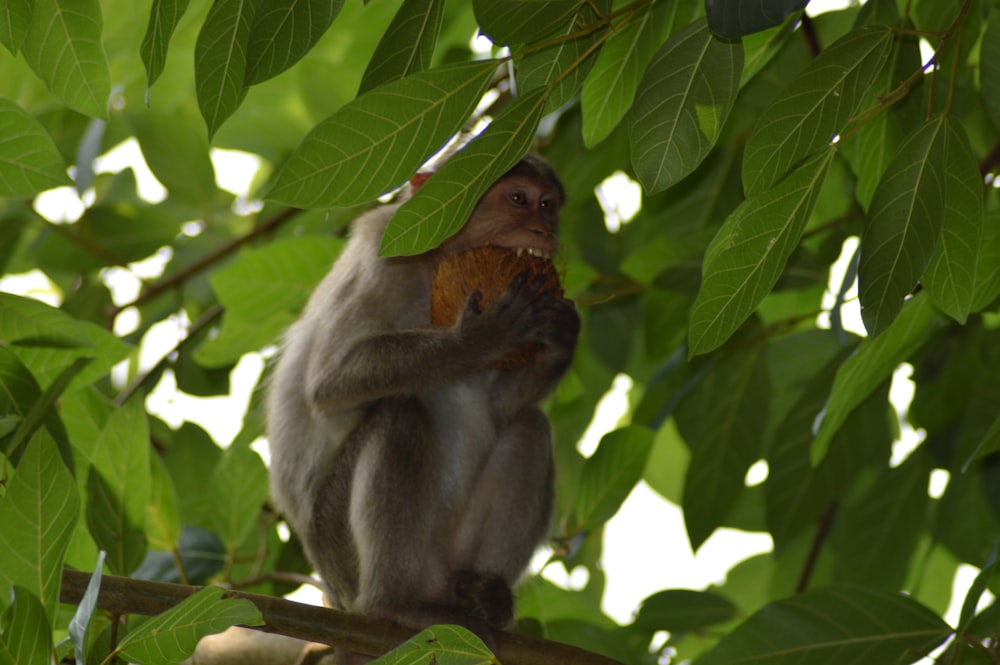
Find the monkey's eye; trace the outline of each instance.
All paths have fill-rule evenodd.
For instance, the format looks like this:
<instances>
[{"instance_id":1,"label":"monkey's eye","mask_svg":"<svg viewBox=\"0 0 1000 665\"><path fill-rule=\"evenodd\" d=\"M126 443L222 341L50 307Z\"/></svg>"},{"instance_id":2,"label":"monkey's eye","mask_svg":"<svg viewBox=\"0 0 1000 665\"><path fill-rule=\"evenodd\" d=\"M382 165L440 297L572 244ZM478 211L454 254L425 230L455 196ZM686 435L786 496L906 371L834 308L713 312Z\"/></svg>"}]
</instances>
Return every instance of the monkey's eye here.
<instances>
[{"instance_id":1,"label":"monkey's eye","mask_svg":"<svg viewBox=\"0 0 1000 665\"><path fill-rule=\"evenodd\" d=\"M527 205L527 196L522 192L512 192L508 197L511 203L517 206L521 207Z\"/></svg>"}]
</instances>

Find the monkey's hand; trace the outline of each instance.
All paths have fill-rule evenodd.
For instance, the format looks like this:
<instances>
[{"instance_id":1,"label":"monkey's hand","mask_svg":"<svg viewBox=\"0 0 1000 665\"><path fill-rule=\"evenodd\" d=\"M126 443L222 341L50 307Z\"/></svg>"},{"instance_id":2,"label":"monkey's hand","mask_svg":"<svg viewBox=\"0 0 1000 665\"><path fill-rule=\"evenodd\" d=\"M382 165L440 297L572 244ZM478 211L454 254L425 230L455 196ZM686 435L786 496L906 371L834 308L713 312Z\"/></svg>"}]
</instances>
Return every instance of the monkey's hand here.
<instances>
[{"instance_id":1,"label":"monkey's hand","mask_svg":"<svg viewBox=\"0 0 1000 665\"><path fill-rule=\"evenodd\" d=\"M554 355L572 355L577 342L581 326L580 318L575 305L572 301L564 298L557 298L552 296L542 319L544 341Z\"/></svg>"},{"instance_id":2,"label":"monkey's hand","mask_svg":"<svg viewBox=\"0 0 1000 665\"><path fill-rule=\"evenodd\" d=\"M551 328L558 317L552 311L556 299L553 294L542 291L546 279L544 275L532 276L525 272L516 277L492 307L483 311L481 294L477 291L469 296L464 310L456 325L457 329L467 343L480 349L486 362L497 360L513 350L531 343L548 345L554 334Z\"/></svg>"}]
</instances>

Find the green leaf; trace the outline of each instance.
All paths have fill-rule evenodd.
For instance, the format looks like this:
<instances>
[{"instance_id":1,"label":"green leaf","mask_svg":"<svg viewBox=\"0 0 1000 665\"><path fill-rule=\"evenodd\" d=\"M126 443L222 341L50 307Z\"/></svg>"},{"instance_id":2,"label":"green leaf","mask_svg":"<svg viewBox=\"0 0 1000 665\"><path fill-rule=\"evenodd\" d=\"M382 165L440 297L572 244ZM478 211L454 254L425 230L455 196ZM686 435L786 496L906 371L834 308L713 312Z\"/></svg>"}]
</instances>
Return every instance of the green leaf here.
<instances>
[{"instance_id":1,"label":"green leaf","mask_svg":"<svg viewBox=\"0 0 1000 665\"><path fill-rule=\"evenodd\" d=\"M20 454L20 448L25 441L24 437L33 435L41 422L57 443L59 452L68 468L73 468L73 453L63 423L49 401L55 394L60 394L63 386L53 383L43 394L32 374L17 355L12 352L10 347L0 346L0 412L16 419L15 435L0 439L0 452L9 457L15 457ZM71 375L76 368L66 370L66 375Z\"/></svg>"},{"instance_id":2,"label":"green leaf","mask_svg":"<svg viewBox=\"0 0 1000 665\"><path fill-rule=\"evenodd\" d=\"M765 346L759 344L720 360L710 368L695 389L681 404L675 414L678 428L691 451L691 458L685 478L681 505L692 549L696 550L726 518L744 490L744 481L748 468L761 456L763 437L767 423L771 386L766 364Z\"/></svg>"},{"instance_id":3,"label":"green leaf","mask_svg":"<svg viewBox=\"0 0 1000 665\"><path fill-rule=\"evenodd\" d=\"M610 432L603 437L595 453L584 462L577 488L574 510L578 530L589 531L597 529L613 516L641 478L653 443L654 432L645 427L634 425Z\"/></svg>"},{"instance_id":4,"label":"green leaf","mask_svg":"<svg viewBox=\"0 0 1000 665\"><path fill-rule=\"evenodd\" d=\"M261 3L254 14L246 55L246 86L253 85L269 79L288 69L302 58L325 33L341 10L345 0L269 0L265 3Z\"/></svg>"},{"instance_id":5,"label":"green leaf","mask_svg":"<svg viewBox=\"0 0 1000 665\"><path fill-rule=\"evenodd\" d=\"M435 625L420 632L383 656L371 661L371 665L403 665L407 663L422 663L448 665L499 665L499 661L478 637L463 627L456 625Z\"/></svg>"},{"instance_id":6,"label":"green leaf","mask_svg":"<svg viewBox=\"0 0 1000 665\"><path fill-rule=\"evenodd\" d=\"M669 34L677 21L686 26L692 16L692 2L670 2L658 1L641 8L638 12L608 37L584 83L581 96L584 141L588 147L593 147L610 134L631 107L644 72L652 59L665 33Z\"/></svg>"},{"instance_id":7,"label":"green leaf","mask_svg":"<svg viewBox=\"0 0 1000 665\"><path fill-rule=\"evenodd\" d=\"M244 354L258 351L265 347L274 343L296 320L297 316L291 312L282 310L265 317L255 316L246 316L240 313L226 314L221 329L217 335L209 338L196 348L192 358L200 367L212 370L223 370L236 364ZM309 292L300 292L299 297L306 297Z\"/></svg>"},{"instance_id":8,"label":"green leaf","mask_svg":"<svg viewBox=\"0 0 1000 665\"><path fill-rule=\"evenodd\" d=\"M296 149L275 175L266 198L290 205L315 208L353 205L369 201L407 180L431 153L439 149L466 122L485 91L496 68L496 61L481 61L444 67L418 73L377 88L360 96L317 125Z\"/></svg>"},{"instance_id":9,"label":"green leaf","mask_svg":"<svg viewBox=\"0 0 1000 665\"><path fill-rule=\"evenodd\" d=\"M725 42L712 35L704 21L700 19L668 40L649 65L639 85L635 103L629 115L629 134L632 163L638 178L648 192L655 193L673 185L689 174L703 161L718 139L736 97L743 61L742 46L737 42Z\"/></svg>"},{"instance_id":10,"label":"green leaf","mask_svg":"<svg viewBox=\"0 0 1000 665\"><path fill-rule=\"evenodd\" d=\"M971 463L977 459L980 459L1000 450L1000 416L993 422L987 431L972 452L964 462L962 470L966 471Z\"/></svg>"},{"instance_id":11,"label":"green leaf","mask_svg":"<svg viewBox=\"0 0 1000 665\"><path fill-rule=\"evenodd\" d=\"M487 35L494 44L505 45L534 42L560 29L575 15L583 0L555 0L544 2L533 0L473 0L473 9L482 34Z\"/></svg>"},{"instance_id":12,"label":"green leaf","mask_svg":"<svg viewBox=\"0 0 1000 665\"><path fill-rule=\"evenodd\" d=\"M841 508L836 521L838 528L833 538L836 555L834 578L838 583L855 584L892 591L905 587L912 557L917 550L919 539L926 531L931 500L927 493L929 471L925 457L913 454L900 468L888 469L860 496L853 497Z\"/></svg>"},{"instance_id":13,"label":"green leaf","mask_svg":"<svg viewBox=\"0 0 1000 665\"><path fill-rule=\"evenodd\" d=\"M229 314L241 316L250 321L262 319L281 312L299 313L313 290L330 268L344 246L343 239L307 236L303 237L280 239L241 256L238 260L212 273L210 278L214 291Z\"/></svg>"},{"instance_id":14,"label":"green leaf","mask_svg":"<svg viewBox=\"0 0 1000 665\"><path fill-rule=\"evenodd\" d=\"M709 24L716 34L729 38L737 38L764 30L781 24L787 16L804 9L809 0L757 0L750 2L743 0L705 0L706 12Z\"/></svg>"},{"instance_id":15,"label":"green leaf","mask_svg":"<svg viewBox=\"0 0 1000 665\"><path fill-rule=\"evenodd\" d=\"M367 66L360 85L359 93L364 93L379 86L428 69L443 21L444 0L404 0L378 45Z\"/></svg>"},{"instance_id":16,"label":"green leaf","mask_svg":"<svg viewBox=\"0 0 1000 665\"><path fill-rule=\"evenodd\" d=\"M63 311L34 299L0 292L0 339L10 343L29 345L52 346L63 348L85 348L91 346L87 336L83 334L77 322Z\"/></svg>"},{"instance_id":17,"label":"green leaf","mask_svg":"<svg viewBox=\"0 0 1000 665\"><path fill-rule=\"evenodd\" d=\"M1000 8L993 6L989 8L989 14L981 44L981 52L979 57L981 94L987 111L995 126L1000 126Z\"/></svg>"},{"instance_id":18,"label":"green leaf","mask_svg":"<svg viewBox=\"0 0 1000 665\"><path fill-rule=\"evenodd\" d=\"M838 40L808 64L761 114L756 126L747 143L743 161L742 178L746 195L751 196L772 187L797 163L831 143L856 113L864 100L877 72L881 69L889 53L893 38L892 33L885 25L857 28Z\"/></svg>"},{"instance_id":19,"label":"green leaf","mask_svg":"<svg viewBox=\"0 0 1000 665\"><path fill-rule=\"evenodd\" d=\"M5 0L0 7L0 42L10 51L12 55L16 55L20 49L28 30L32 9L31 0Z\"/></svg>"},{"instance_id":20,"label":"green leaf","mask_svg":"<svg viewBox=\"0 0 1000 665\"><path fill-rule=\"evenodd\" d=\"M234 625L256 626L264 623L259 611L250 601L243 599L223 599L225 590L217 587L205 587L166 612L152 618L127 634L119 643L116 654L127 661L147 665L158 665L162 663L179 662L190 656L201 638L207 635L221 632Z\"/></svg>"},{"instance_id":21,"label":"green leaf","mask_svg":"<svg viewBox=\"0 0 1000 665\"><path fill-rule=\"evenodd\" d=\"M876 338L866 338L851 357L838 370L829 399L816 427L817 432L811 448L811 458L814 466L825 458L832 438L852 411L881 384L890 378L898 365L911 357L943 323L941 315L924 294L918 294L905 305L900 315L884 333Z\"/></svg>"},{"instance_id":22,"label":"green leaf","mask_svg":"<svg viewBox=\"0 0 1000 665\"><path fill-rule=\"evenodd\" d=\"M944 312L960 323L964 324L972 307L977 278L976 271L982 246L984 219L983 187L977 159L973 153L963 128L954 118L947 117L945 154L941 163L944 193L940 235L923 278L923 282L933 303Z\"/></svg>"},{"instance_id":23,"label":"green leaf","mask_svg":"<svg viewBox=\"0 0 1000 665\"><path fill-rule=\"evenodd\" d=\"M863 321L870 335L877 336L893 321L902 306L904 298L912 292L931 260L941 232L942 220L946 212L946 180L954 177L946 175L948 168L954 166L955 154L948 145L952 142L947 116L940 114L931 118L906 139L890 163L886 173L875 192L860 245L859 292ZM966 193L955 190L954 197L965 197ZM959 161L960 171L966 166Z\"/></svg>"},{"instance_id":24,"label":"green leaf","mask_svg":"<svg viewBox=\"0 0 1000 665\"><path fill-rule=\"evenodd\" d=\"M247 43L250 37L251 26L258 3L247 0L214 0L199 33L195 49L195 77L198 105L208 129L208 137L210 141L223 122L239 107L246 95Z\"/></svg>"},{"instance_id":25,"label":"green leaf","mask_svg":"<svg viewBox=\"0 0 1000 665\"><path fill-rule=\"evenodd\" d=\"M1000 540L994 543L990 553L970 587L963 602L957 630L957 641L961 642L963 637L967 632L976 615L976 610L983 594L988 592L988 586L997 568L997 557Z\"/></svg>"},{"instance_id":26,"label":"green leaf","mask_svg":"<svg viewBox=\"0 0 1000 665\"><path fill-rule=\"evenodd\" d=\"M783 271L789 257L796 248L815 205L830 163L835 153L833 149L827 149L795 171L771 190L754 195L744 201L726 220L708 247L702 266L703 279L691 312L689 328L690 356L711 351L723 344L760 304L777 282Z\"/></svg>"},{"instance_id":27,"label":"green leaf","mask_svg":"<svg viewBox=\"0 0 1000 665\"><path fill-rule=\"evenodd\" d=\"M882 467L887 465L893 436L886 413L888 408L888 381L884 382L850 414L834 438L829 453L822 463L815 467L811 464L810 448L813 437L813 424L827 402L837 369L842 364L845 353L840 353L801 389L801 398L796 401L771 438L772 443L767 453L769 472L764 488L767 526L772 535L776 553L783 553L793 546L796 538L806 531L813 529L832 504L839 500L866 466L872 464Z\"/></svg>"},{"instance_id":28,"label":"green leaf","mask_svg":"<svg viewBox=\"0 0 1000 665\"><path fill-rule=\"evenodd\" d=\"M148 420L141 400L135 399L113 412L106 423L95 445L91 469L87 481L88 496L87 515L88 525L97 544L108 552L107 564L114 574L128 575L140 565L146 553L147 546L145 534L146 511L151 493L150 448Z\"/></svg>"},{"instance_id":29,"label":"green leaf","mask_svg":"<svg viewBox=\"0 0 1000 665\"><path fill-rule=\"evenodd\" d=\"M700 665L791 665L797 663L828 663L881 664L907 662L923 656L949 636L951 630L937 615L907 596L860 587L835 587L805 592L788 599L772 603L753 615L721 640L712 650L696 661Z\"/></svg>"},{"instance_id":30,"label":"green leaf","mask_svg":"<svg viewBox=\"0 0 1000 665\"><path fill-rule=\"evenodd\" d=\"M846 157L857 177L855 197L865 211L869 209L874 192L892 157L905 137L923 118L922 109L919 115L913 111L919 103L915 95L911 95L888 110L868 119L840 145L842 154ZM880 97L897 86L898 82L906 79L921 66L920 43L915 39L895 39L886 63L877 76L864 105L874 107L880 103ZM894 16L896 12L893 6L890 10Z\"/></svg>"},{"instance_id":31,"label":"green leaf","mask_svg":"<svg viewBox=\"0 0 1000 665\"><path fill-rule=\"evenodd\" d=\"M49 617L54 620L58 608L59 590L63 561L80 509L76 484L61 459L54 441L46 430L39 430L29 443L0 504L0 559L0 592L7 599L11 586L20 585L42 602Z\"/></svg>"},{"instance_id":32,"label":"green leaf","mask_svg":"<svg viewBox=\"0 0 1000 665\"><path fill-rule=\"evenodd\" d=\"M8 99L0 98L0 197L30 197L44 190L73 183L67 175L67 167L48 133L32 116Z\"/></svg>"},{"instance_id":33,"label":"green leaf","mask_svg":"<svg viewBox=\"0 0 1000 665\"><path fill-rule=\"evenodd\" d=\"M106 118L110 92L110 73L102 42L103 17L99 0L34 0L29 31L21 47L25 60L52 93L73 109L96 118Z\"/></svg>"},{"instance_id":34,"label":"green leaf","mask_svg":"<svg viewBox=\"0 0 1000 665\"><path fill-rule=\"evenodd\" d=\"M725 597L712 592L683 589L672 589L659 592L643 600L635 623L653 631L664 630L674 633L694 631L731 620L737 616L737 608Z\"/></svg>"},{"instance_id":35,"label":"green leaf","mask_svg":"<svg viewBox=\"0 0 1000 665\"><path fill-rule=\"evenodd\" d=\"M52 634L49 621L44 608L37 597L22 585L13 585L13 601L0 620L0 665L38 664L51 662L52 646Z\"/></svg>"},{"instance_id":36,"label":"green leaf","mask_svg":"<svg viewBox=\"0 0 1000 665\"><path fill-rule=\"evenodd\" d=\"M68 232L48 235L39 247L37 255L41 264L58 266L63 269L84 271L99 269L108 265L122 265L147 258L159 248L172 243L180 231L181 221L164 206L148 207L125 201L104 205L96 205L88 209L84 215Z\"/></svg>"},{"instance_id":37,"label":"green leaf","mask_svg":"<svg viewBox=\"0 0 1000 665\"><path fill-rule=\"evenodd\" d=\"M29 369L42 387L47 388L69 366L79 357L94 358L71 382L67 391L71 391L94 382L105 375L113 366L127 355L132 348L103 327L88 322L76 320L63 311L36 300L0 293L0 338L17 339L21 343L9 345L8 349Z\"/></svg>"},{"instance_id":38,"label":"green leaf","mask_svg":"<svg viewBox=\"0 0 1000 665\"><path fill-rule=\"evenodd\" d=\"M215 171L209 155L209 145L205 136L196 126L194 110L185 104L168 110L144 109L129 116L147 165L159 181L167 188L174 199L209 211L217 192ZM108 233L101 233L100 237L107 237ZM176 234L176 224L173 229Z\"/></svg>"},{"instance_id":39,"label":"green leaf","mask_svg":"<svg viewBox=\"0 0 1000 665\"><path fill-rule=\"evenodd\" d=\"M545 90L540 89L524 95L508 105L486 130L460 152L450 159L396 212L384 233L380 252L382 256L415 255L433 248L462 227L484 192L504 173L518 163L530 147L545 106Z\"/></svg>"},{"instance_id":40,"label":"green leaf","mask_svg":"<svg viewBox=\"0 0 1000 665\"><path fill-rule=\"evenodd\" d=\"M151 455L151 476L150 499L146 507L145 531L150 548L168 551L174 549L180 541L182 526L180 507L176 491L162 458L158 455Z\"/></svg>"},{"instance_id":41,"label":"green leaf","mask_svg":"<svg viewBox=\"0 0 1000 665\"><path fill-rule=\"evenodd\" d=\"M983 234L975 272L976 278L972 307L972 311L981 311L990 305L1000 294L1000 210L991 210L984 215Z\"/></svg>"},{"instance_id":42,"label":"green leaf","mask_svg":"<svg viewBox=\"0 0 1000 665\"><path fill-rule=\"evenodd\" d=\"M140 54L146 69L147 81L147 106L149 102L149 90L162 73L165 63L170 39L188 6L190 0L153 0L148 25L140 49Z\"/></svg>"},{"instance_id":43,"label":"green leaf","mask_svg":"<svg viewBox=\"0 0 1000 665\"><path fill-rule=\"evenodd\" d=\"M226 450L216 469L210 490L213 509L212 519L215 532L231 550L236 549L257 524L260 509L268 495L268 477L267 470L258 454L246 447L233 446Z\"/></svg>"},{"instance_id":44,"label":"green leaf","mask_svg":"<svg viewBox=\"0 0 1000 665\"><path fill-rule=\"evenodd\" d=\"M59 375L34 402L29 410L23 414L23 418L10 446L12 450L16 450L33 435L38 428L45 424L50 423L57 418L55 408L57 400L62 396L68 385L72 380L92 359L85 357L78 358ZM68 468L73 468L72 452L59 435L56 435L62 457Z\"/></svg>"},{"instance_id":45,"label":"green leaf","mask_svg":"<svg viewBox=\"0 0 1000 665\"><path fill-rule=\"evenodd\" d=\"M554 33L546 37L553 44L547 48L531 52L516 61L518 92L523 94L541 87L547 88L547 111L555 111L577 97L596 59L601 38L606 30L595 30L580 34L576 24L589 25L597 23L601 17L599 13L610 9L610 1L601 0L601 4L592 2L582 6L576 20L565 24Z\"/></svg>"}]
</instances>

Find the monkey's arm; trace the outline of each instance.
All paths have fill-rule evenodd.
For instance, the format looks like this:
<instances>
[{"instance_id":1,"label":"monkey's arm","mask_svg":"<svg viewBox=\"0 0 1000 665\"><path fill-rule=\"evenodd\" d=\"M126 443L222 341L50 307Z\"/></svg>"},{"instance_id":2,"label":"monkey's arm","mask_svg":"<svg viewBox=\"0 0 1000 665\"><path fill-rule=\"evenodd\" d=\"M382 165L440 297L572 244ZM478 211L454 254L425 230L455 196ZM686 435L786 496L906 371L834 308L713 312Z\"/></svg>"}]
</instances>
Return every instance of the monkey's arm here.
<instances>
[{"instance_id":1,"label":"monkey's arm","mask_svg":"<svg viewBox=\"0 0 1000 665\"><path fill-rule=\"evenodd\" d=\"M354 332L352 336L338 335L335 328L314 337L305 384L307 398L318 408L336 410L351 408L391 395L417 394L456 382L483 370L526 341L542 341L551 334L547 327L538 325L552 305L546 299L534 297L542 285L542 280L533 280L525 287L526 275L518 278L490 310L480 313L479 294L471 296L459 321L450 329L419 328L415 329L371 331L366 334ZM358 330L355 322L342 329Z\"/></svg>"},{"instance_id":2,"label":"monkey's arm","mask_svg":"<svg viewBox=\"0 0 1000 665\"><path fill-rule=\"evenodd\" d=\"M492 393L495 407L501 413L512 415L527 406L536 405L554 390L571 365L580 329L580 319L573 301L552 297L539 321L539 335L544 347L533 361L500 373L494 385Z\"/></svg>"}]
</instances>

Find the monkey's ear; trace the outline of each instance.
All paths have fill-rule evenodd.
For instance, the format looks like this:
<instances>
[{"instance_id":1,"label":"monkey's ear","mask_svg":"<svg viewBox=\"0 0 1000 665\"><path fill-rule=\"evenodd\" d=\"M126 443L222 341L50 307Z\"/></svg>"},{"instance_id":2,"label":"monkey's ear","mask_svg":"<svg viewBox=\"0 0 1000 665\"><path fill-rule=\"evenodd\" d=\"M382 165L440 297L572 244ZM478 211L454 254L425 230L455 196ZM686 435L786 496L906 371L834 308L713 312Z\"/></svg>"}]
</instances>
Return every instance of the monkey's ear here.
<instances>
[{"instance_id":1,"label":"monkey's ear","mask_svg":"<svg viewBox=\"0 0 1000 665\"><path fill-rule=\"evenodd\" d=\"M433 172L419 172L412 176L409 182L411 194L415 194L433 174Z\"/></svg>"}]
</instances>

